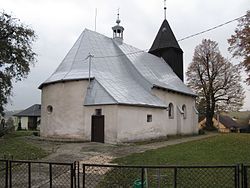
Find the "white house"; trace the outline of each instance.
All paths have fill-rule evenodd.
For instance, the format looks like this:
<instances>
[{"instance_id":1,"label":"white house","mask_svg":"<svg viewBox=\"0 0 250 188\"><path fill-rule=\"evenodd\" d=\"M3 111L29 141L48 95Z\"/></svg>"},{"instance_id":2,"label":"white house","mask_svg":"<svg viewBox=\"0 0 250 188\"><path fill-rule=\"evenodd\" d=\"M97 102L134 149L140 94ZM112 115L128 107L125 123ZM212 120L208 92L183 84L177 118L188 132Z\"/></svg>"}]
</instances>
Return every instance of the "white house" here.
<instances>
[{"instance_id":1,"label":"white house","mask_svg":"<svg viewBox=\"0 0 250 188\"><path fill-rule=\"evenodd\" d=\"M40 130L41 137L54 138L61 138L112 143L127 142L157 138L169 135L182 134L192 134L198 132L198 119L197 112L195 108L195 100L196 96L183 82L183 53L166 19L164 20L149 52L145 52L139 49L127 44L123 40L123 33L124 29L120 24L119 15L116 24L112 29L114 37L110 38L99 33L86 29L82 33L55 72L43 83L39 87L42 91L41 125Z\"/></svg>"},{"instance_id":2,"label":"white house","mask_svg":"<svg viewBox=\"0 0 250 188\"><path fill-rule=\"evenodd\" d=\"M19 112L19 113L14 114L15 117L19 117L17 118L19 119L17 125L15 124L16 129L18 129L18 125L19 126L20 126L19 128L29 130L36 130L40 124L41 112L41 105L39 104L35 104L31 106L24 110Z\"/></svg>"}]
</instances>

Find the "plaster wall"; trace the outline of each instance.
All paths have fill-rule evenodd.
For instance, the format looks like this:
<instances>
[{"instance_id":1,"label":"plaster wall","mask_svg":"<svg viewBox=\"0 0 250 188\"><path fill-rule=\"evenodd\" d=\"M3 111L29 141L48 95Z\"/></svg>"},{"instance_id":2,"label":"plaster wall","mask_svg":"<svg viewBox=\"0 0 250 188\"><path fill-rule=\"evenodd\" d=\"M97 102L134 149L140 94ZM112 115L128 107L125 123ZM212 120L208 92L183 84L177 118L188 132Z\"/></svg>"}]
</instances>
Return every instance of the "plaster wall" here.
<instances>
[{"instance_id":1,"label":"plaster wall","mask_svg":"<svg viewBox=\"0 0 250 188\"><path fill-rule=\"evenodd\" d=\"M41 136L45 137L66 138L86 140L90 137L85 134L84 125L85 119L83 105L84 99L88 85L88 81L82 80L80 81L74 81L62 82L53 84L45 85L42 89L42 97L41 102L42 100L41 115L41 123L40 130ZM54 110L50 113L47 108L50 104Z\"/></svg>"},{"instance_id":2,"label":"plaster wall","mask_svg":"<svg viewBox=\"0 0 250 188\"><path fill-rule=\"evenodd\" d=\"M24 129L28 130L28 117L21 117L21 128Z\"/></svg>"},{"instance_id":3,"label":"plaster wall","mask_svg":"<svg viewBox=\"0 0 250 188\"><path fill-rule=\"evenodd\" d=\"M162 90L153 88L152 92L167 104L172 103L174 106L174 117L173 119L167 118L168 123L167 124L168 134L172 135L177 134L189 134L198 133L198 115L195 110L195 98L188 96ZM186 117L185 119L182 113L181 113L179 109L182 109L183 104L184 105L186 106Z\"/></svg>"},{"instance_id":4,"label":"plaster wall","mask_svg":"<svg viewBox=\"0 0 250 188\"><path fill-rule=\"evenodd\" d=\"M161 108L150 108L131 106L125 106L119 105L118 108L118 117L117 138L117 142L128 142L140 140L147 140L153 138L157 138L167 136L169 129L168 131L167 127L172 127L169 125L167 125L167 114L168 114L166 110ZM147 115L152 115L152 122L147 122Z\"/></svg>"},{"instance_id":5,"label":"plaster wall","mask_svg":"<svg viewBox=\"0 0 250 188\"><path fill-rule=\"evenodd\" d=\"M86 138L89 142L91 139L91 121L92 115L95 115L95 110L97 109L101 109L102 111L102 115L104 115L104 142L107 143L116 143L117 141L117 124L118 126L117 117L118 112L117 114L118 105L103 105L99 106L85 106L84 109L84 113L85 119L84 117L85 132Z\"/></svg>"}]
</instances>

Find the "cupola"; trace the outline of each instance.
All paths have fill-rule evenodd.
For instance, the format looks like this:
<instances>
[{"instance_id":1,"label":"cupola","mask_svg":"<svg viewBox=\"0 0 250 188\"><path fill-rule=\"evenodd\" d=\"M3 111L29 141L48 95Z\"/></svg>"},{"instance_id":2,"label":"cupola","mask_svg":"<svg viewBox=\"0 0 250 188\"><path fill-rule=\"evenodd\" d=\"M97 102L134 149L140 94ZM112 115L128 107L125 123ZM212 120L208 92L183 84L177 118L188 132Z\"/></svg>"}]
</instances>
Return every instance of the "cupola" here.
<instances>
[{"instance_id":1,"label":"cupola","mask_svg":"<svg viewBox=\"0 0 250 188\"><path fill-rule=\"evenodd\" d=\"M118 11L116 23L117 25L116 24L113 28L112 26L113 34L113 39L114 39L119 42L123 42L123 34L124 28L120 25L119 25L121 21L119 18L119 13Z\"/></svg>"}]
</instances>

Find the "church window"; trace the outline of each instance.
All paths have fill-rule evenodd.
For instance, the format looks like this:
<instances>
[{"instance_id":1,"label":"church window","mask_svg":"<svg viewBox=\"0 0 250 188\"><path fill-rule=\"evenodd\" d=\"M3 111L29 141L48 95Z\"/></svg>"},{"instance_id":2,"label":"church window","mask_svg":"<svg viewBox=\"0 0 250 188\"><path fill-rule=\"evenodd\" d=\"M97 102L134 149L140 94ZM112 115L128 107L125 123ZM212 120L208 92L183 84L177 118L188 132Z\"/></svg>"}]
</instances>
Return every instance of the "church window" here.
<instances>
[{"instance_id":1,"label":"church window","mask_svg":"<svg viewBox=\"0 0 250 188\"><path fill-rule=\"evenodd\" d=\"M152 116L153 115L149 114L147 116L147 122L152 122Z\"/></svg>"},{"instance_id":2,"label":"church window","mask_svg":"<svg viewBox=\"0 0 250 188\"><path fill-rule=\"evenodd\" d=\"M170 119L173 119L174 117L174 106L171 102L168 107L168 114Z\"/></svg>"},{"instance_id":3,"label":"church window","mask_svg":"<svg viewBox=\"0 0 250 188\"><path fill-rule=\"evenodd\" d=\"M47 111L50 115L53 111L53 107L50 105L48 105L47 107Z\"/></svg>"},{"instance_id":4,"label":"church window","mask_svg":"<svg viewBox=\"0 0 250 188\"><path fill-rule=\"evenodd\" d=\"M95 115L99 116L102 115L102 109L95 109Z\"/></svg>"}]
</instances>

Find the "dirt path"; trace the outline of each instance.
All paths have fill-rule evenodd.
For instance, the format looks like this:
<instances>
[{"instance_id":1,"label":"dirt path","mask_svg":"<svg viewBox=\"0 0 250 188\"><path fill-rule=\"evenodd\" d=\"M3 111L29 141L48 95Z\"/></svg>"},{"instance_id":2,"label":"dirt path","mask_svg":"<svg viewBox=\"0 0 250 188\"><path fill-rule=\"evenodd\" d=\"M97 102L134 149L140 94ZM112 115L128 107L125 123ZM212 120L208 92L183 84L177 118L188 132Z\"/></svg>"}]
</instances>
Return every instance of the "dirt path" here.
<instances>
[{"instance_id":1,"label":"dirt path","mask_svg":"<svg viewBox=\"0 0 250 188\"><path fill-rule=\"evenodd\" d=\"M60 162L68 162L79 161L82 163L96 163L100 164L109 163L113 159L118 157L122 157L134 153L140 153L148 150L155 149L167 146L174 145L191 141L203 139L218 135L216 134L208 134L206 135L202 135L182 138L156 142L145 144L127 144L117 145L97 143L88 142L86 143L67 143L46 141L36 140L32 140L33 143L46 150L51 153L46 157L42 160Z\"/></svg>"}]
</instances>

